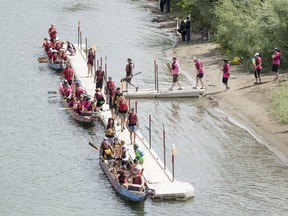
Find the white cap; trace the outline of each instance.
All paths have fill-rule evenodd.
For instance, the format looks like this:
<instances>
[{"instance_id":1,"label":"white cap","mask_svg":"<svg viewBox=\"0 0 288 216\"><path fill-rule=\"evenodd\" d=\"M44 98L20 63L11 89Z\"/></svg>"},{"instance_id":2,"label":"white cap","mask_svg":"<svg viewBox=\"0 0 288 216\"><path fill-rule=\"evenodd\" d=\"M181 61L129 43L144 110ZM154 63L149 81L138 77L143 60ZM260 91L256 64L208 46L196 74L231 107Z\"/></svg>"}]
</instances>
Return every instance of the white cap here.
<instances>
[{"instance_id":1,"label":"white cap","mask_svg":"<svg viewBox=\"0 0 288 216\"><path fill-rule=\"evenodd\" d=\"M193 61L197 61L197 57L193 57Z\"/></svg>"},{"instance_id":2,"label":"white cap","mask_svg":"<svg viewBox=\"0 0 288 216\"><path fill-rule=\"evenodd\" d=\"M255 56L259 56L259 53L255 53L254 57Z\"/></svg>"}]
</instances>

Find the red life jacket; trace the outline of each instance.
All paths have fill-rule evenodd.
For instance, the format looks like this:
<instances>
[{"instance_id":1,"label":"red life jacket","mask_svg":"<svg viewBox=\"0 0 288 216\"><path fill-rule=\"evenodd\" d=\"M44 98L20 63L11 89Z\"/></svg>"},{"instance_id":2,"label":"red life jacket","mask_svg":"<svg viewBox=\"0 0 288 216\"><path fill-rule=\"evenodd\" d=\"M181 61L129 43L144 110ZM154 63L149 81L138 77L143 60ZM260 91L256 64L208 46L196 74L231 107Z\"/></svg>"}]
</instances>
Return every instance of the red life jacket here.
<instances>
[{"instance_id":1,"label":"red life jacket","mask_svg":"<svg viewBox=\"0 0 288 216\"><path fill-rule=\"evenodd\" d=\"M131 74L132 69L131 71L131 65L134 63L128 63L126 66L125 70L126 72L126 76L130 76Z\"/></svg>"},{"instance_id":2,"label":"red life jacket","mask_svg":"<svg viewBox=\"0 0 288 216\"><path fill-rule=\"evenodd\" d=\"M111 91L113 87L117 87L116 86L114 82L115 81L107 81L108 90Z\"/></svg>"},{"instance_id":3,"label":"red life jacket","mask_svg":"<svg viewBox=\"0 0 288 216\"><path fill-rule=\"evenodd\" d=\"M137 115L135 115L137 114L133 115L130 113L128 118L129 122L129 126L133 126L137 124Z\"/></svg>"},{"instance_id":4,"label":"red life jacket","mask_svg":"<svg viewBox=\"0 0 288 216\"><path fill-rule=\"evenodd\" d=\"M100 92L96 92L95 95L96 100L99 100L104 98L103 94Z\"/></svg>"},{"instance_id":5,"label":"red life jacket","mask_svg":"<svg viewBox=\"0 0 288 216\"><path fill-rule=\"evenodd\" d=\"M120 111L124 111L128 110L128 106L126 101L124 100L125 101L121 101L119 104L118 110Z\"/></svg>"},{"instance_id":6,"label":"red life jacket","mask_svg":"<svg viewBox=\"0 0 288 216\"><path fill-rule=\"evenodd\" d=\"M99 69L99 70L96 71L97 81L101 80L102 78L103 80L104 75L104 71ZM112 82L113 82L113 81L112 80Z\"/></svg>"},{"instance_id":7,"label":"red life jacket","mask_svg":"<svg viewBox=\"0 0 288 216\"><path fill-rule=\"evenodd\" d=\"M135 177L133 177L133 184L136 184L141 185L142 183L142 181L141 174L139 174Z\"/></svg>"},{"instance_id":8,"label":"red life jacket","mask_svg":"<svg viewBox=\"0 0 288 216\"><path fill-rule=\"evenodd\" d=\"M123 170L119 170L118 173L119 175L118 180L120 184L126 183L127 179L124 171Z\"/></svg>"}]
</instances>

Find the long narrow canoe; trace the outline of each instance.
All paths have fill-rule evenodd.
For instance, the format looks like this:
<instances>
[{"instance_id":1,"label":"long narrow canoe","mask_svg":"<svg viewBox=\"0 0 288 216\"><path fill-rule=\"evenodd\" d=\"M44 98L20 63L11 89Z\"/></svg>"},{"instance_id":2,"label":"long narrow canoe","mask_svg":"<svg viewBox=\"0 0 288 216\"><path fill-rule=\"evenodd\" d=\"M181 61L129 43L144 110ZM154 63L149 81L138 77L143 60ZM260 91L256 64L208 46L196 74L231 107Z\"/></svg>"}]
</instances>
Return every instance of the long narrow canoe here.
<instances>
[{"instance_id":1,"label":"long narrow canoe","mask_svg":"<svg viewBox=\"0 0 288 216\"><path fill-rule=\"evenodd\" d=\"M114 189L117 191L120 196L126 200L136 202L144 202L150 194L154 194L153 193L152 191L148 189L147 184L145 184L145 188L144 191L135 190L135 187L136 189L138 185L132 184L126 184L128 185L128 189L127 189L120 185L113 173L110 171L105 160L100 158L99 159L99 163Z\"/></svg>"},{"instance_id":2,"label":"long narrow canoe","mask_svg":"<svg viewBox=\"0 0 288 216\"><path fill-rule=\"evenodd\" d=\"M95 124L95 121L97 116L93 115L93 114L85 116L79 115L78 113L74 112L74 110L68 106L68 104L64 98L62 96L61 98L61 102L64 108L67 109L68 112L72 117L74 119L78 122L82 123L86 125L91 125Z\"/></svg>"},{"instance_id":3,"label":"long narrow canoe","mask_svg":"<svg viewBox=\"0 0 288 216\"><path fill-rule=\"evenodd\" d=\"M52 69L58 71L62 70L66 68L66 64L64 63L54 63L48 62L48 66Z\"/></svg>"}]
</instances>

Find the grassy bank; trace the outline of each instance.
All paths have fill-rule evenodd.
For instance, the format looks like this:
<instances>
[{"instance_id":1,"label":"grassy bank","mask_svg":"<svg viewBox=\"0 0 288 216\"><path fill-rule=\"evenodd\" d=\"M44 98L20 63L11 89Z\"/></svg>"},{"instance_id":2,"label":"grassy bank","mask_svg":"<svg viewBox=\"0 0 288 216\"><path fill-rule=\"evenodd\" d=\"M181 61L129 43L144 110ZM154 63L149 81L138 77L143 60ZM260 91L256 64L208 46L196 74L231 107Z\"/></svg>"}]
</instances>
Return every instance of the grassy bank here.
<instances>
[{"instance_id":1,"label":"grassy bank","mask_svg":"<svg viewBox=\"0 0 288 216\"><path fill-rule=\"evenodd\" d=\"M282 87L275 92L272 98L271 112L276 119L283 123L288 123L288 85L286 85Z\"/></svg>"}]
</instances>

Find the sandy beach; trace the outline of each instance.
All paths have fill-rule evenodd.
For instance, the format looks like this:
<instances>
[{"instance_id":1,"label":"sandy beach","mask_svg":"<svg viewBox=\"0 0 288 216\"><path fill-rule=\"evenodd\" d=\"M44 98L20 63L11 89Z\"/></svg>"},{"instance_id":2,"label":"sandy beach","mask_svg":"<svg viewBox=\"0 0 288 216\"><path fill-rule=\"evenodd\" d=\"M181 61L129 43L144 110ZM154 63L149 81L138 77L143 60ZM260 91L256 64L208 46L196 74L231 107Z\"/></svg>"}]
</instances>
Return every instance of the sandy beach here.
<instances>
[{"instance_id":1,"label":"sandy beach","mask_svg":"<svg viewBox=\"0 0 288 216\"><path fill-rule=\"evenodd\" d=\"M203 80L205 87L205 95L198 100L205 100L207 107L212 106L222 111L228 116L242 125L260 142L276 154L286 164L288 164L288 125L282 124L273 118L269 111L273 92L283 85L287 85L287 73L280 73L280 77L279 81L275 81L272 72L261 74L262 84L254 84L255 80L254 75L242 65L231 65L231 74L228 83L230 87L230 91L224 92L225 87L222 83L222 75L218 79L224 56L219 53L219 45L202 39L200 35L193 34L190 42L183 43L180 36L176 36L175 28L176 23L175 18L178 12L172 12L168 14L160 14L156 3L149 0L152 12L158 13L157 18L151 21L160 23L160 28L173 34L175 38L175 46L168 51L167 56L177 56L181 65L181 69L188 76L183 79L189 79L189 74L194 80L196 70L194 65L192 59L195 56L203 62L205 72Z\"/></svg>"}]
</instances>

